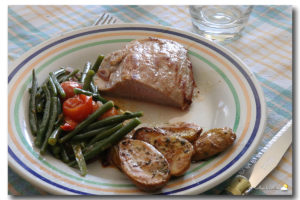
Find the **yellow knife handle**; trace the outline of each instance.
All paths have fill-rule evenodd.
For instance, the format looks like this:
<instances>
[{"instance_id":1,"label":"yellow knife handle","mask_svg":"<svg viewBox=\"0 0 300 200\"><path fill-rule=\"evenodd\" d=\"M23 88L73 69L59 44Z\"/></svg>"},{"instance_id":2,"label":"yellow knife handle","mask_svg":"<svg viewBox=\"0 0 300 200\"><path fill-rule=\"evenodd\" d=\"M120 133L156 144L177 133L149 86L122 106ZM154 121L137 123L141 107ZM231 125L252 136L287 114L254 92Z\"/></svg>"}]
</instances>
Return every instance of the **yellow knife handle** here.
<instances>
[{"instance_id":1,"label":"yellow knife handle","mask_svg":"<svg viewBox=\"0 0 300 200\"><path fill-rule=\"evenodd\" d=\"M249 188L251 188L251 185L249 181L246 177L239 175L237 175L231 182L227 188L225 189L227 193L234 195L244 195Z\"/></svg>"}]
</instances>

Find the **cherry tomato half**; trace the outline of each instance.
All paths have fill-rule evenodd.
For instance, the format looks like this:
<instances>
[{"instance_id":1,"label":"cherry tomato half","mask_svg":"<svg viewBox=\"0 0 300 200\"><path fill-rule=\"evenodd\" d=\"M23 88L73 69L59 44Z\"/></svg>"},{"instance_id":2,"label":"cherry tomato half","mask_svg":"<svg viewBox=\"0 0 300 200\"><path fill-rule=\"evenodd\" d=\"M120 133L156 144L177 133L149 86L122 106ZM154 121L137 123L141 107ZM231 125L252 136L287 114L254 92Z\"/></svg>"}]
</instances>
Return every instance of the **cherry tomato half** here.
<instances>
[{"instance_id":1,"label":"cherry tomato half","mask_svg":"<svg viewBox=\"0 0 300 200\"><path fill-rule=\"evenodd\" d=\"M113 116L118 114L118 112L116 108L114 107L112 107L112 108L99 117L98 120L101 120L108 117ZM97 110L98 108L102 106L103 105L99 102L95 103L97 102L93 102L93 112Z\"/></svg>"},{"instance_id":2,"label":"cherry tomato half","mask_svg":"<svg viewBox=\"0 0 300 200\"><path fill-rule=\"evenodd\" d=\"M94 112L100 107L103 105L100 101L94 101L92 102L93 106L93 112Z\"/></svg>"},{"instance_id":3,"label":"cherry tomato half","mask_svg":"<svg viewBox=\"0 0 300 200\"><path fill-rule=\"evenodd\" d=\"M112 107L112 108L99 117L98 119L101 120L111 116L117 115L118 113L117 109L114 107Z\"/></svg>"},{"instance_id":4,"label":"cherry tomato half","mask_svg":"<svg viewBox=\"0 0 300 200\"><path fill-rule=\"evenodd\" d=\"M64 117L65 123L59 127L61 128L61 129L65 131L70 131L74 130L78 123L79 122L76 122L70 118L68 117Z\"/></svg>"},{"instance_id":5,"label":"cherry tomato half","mask_svg":"<svg viewBox=\"0 0 300 200\"><path fill-rule=\"evenodd\" d=\"M80 83L73 81L66 81L64 82L63 83L62 81L61 86L64 90L66 94L66 99L70 98L75 96L74 89L74 88L78 88L82 89L82 85Z\"/></svg>"},{"instance_id":6,"label":"cherry tomato half","mask_svg":"<svg viewBox=\"0 0 300 200\"><path fill-rule=\"evenodd\" d=\"M77 95L75 95L75 96L64 101L63 106L63 113L65 117L68 117L73 120L77 122L80 122L87 118L93 111L93 103L92 97L81 94Z\"/></svg>"}]
</instances>

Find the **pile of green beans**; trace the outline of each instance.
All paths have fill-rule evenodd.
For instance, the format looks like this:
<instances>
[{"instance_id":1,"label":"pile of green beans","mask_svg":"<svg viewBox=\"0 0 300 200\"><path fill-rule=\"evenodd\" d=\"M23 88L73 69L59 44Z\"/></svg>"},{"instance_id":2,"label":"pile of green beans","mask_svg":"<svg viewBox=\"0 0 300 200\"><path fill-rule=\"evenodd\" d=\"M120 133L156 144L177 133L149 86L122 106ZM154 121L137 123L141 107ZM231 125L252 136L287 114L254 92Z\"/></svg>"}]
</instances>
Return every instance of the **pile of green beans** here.
<instances>
[{"instance_id":1,"label":"pile of green beans","mask_svg":"<svg viewBox=\"0 0 300 200\"><path fill-rule=\"evenodd\" d=\"M141 123L138 118L144 115L140 112L132 113L127 111L123 113L100 120L98 120L101 115L114 107L119 108L113 102L106 99L101 96L96 86L93 82L93 77L98 70L105 56L99 55L93 65L88 61L82 71L75 69L71 72L63 68L49 73L49 75L39 88L35 68L32 72L32 83L29 91L30 95L29 104L29 123L31 131L35 138L34 145L40 149L40 154L50 153L56 158L73 167L77 166L82 176L87 175L87 168L86 161L98 157L102 153L113 145L118 143L122 138ZM93 100L103 103L99 108L76 126L74 130L70 131L64 131L60 126L64 123L64 118L62 110L62 106L63 102L66 97L66 93L60 84L65 81L73 80L82 84L82 89L77 88L73 90L75 94L83 94L88 96L92 96ZM123 123L127 120L131 120L129 122Z\"/></svg>"}]
</instances>

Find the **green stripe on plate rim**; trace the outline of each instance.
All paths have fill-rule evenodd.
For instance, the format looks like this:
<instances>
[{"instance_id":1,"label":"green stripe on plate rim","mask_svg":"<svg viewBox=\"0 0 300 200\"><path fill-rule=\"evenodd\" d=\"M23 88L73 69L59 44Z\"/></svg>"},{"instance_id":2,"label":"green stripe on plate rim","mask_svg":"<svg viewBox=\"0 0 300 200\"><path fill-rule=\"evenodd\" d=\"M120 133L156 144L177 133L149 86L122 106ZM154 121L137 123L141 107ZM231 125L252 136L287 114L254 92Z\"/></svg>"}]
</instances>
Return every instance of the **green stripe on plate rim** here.
<instances>
[{"instance_id":1,"label":"green stripe on plate rim","mask_svg":"<svg viewBox=\"0 0 300 200\"><path fill-rule=\"evenodd\" d=\"M16 123L16 129L19 136L22 142L25 146L28 152L29 152L37 159L46 166L59 173L74 180L96 185L100 185L114 187L136 187L132 184L119 184L101 183L94 181L89 180L69 174L53 166L42 158L41 158L37 152L33 151L33 148L27 143L25 138L23 135L19 121L19 111L21 100L25 92L31 81L31 75L25 82L20 90L17 97L14 112L14 119ZM192 51L187 52L196 57L206 63L216 71L225 81L228 85L233 95L236 105L236 117L233 130L236 131L239 124L240 114L240 105L239 101L238 96L234 87L230 81L224 73L215 65L203 57ZM65 51L55 56L47 61L37 69L37 74L47 67L48 65L52 63L56 60L75 51L86 48L94 46L112 43L129 42L134 39L118 39L116 40L108 40L90 43L79 46ZM207 161L203 162L197 167L188 171L183 175L187 175L199 170L200 169L211 162L212 160Z\"/></svg>"}]
</instances>

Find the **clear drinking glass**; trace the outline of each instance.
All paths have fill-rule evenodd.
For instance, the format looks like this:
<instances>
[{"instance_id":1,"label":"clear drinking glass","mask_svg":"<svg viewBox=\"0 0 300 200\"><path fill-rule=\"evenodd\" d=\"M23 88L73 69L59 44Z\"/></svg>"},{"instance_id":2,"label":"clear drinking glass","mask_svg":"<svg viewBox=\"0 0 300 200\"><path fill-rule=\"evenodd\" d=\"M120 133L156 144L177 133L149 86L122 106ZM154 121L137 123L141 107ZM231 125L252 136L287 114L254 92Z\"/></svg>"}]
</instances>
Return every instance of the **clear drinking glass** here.
<instances>
[{"instance_id":1,"label":"clear drinking glass","mask_svg":"<svg viewBox=\"0 0 300 200\"><path fill-rule=\"evenodd\" d=\"M241 32L245 26L247 22L253 6L242 6L244 5L237 6L229 5L203 6L193 5L188 7L192 18L192 22L195 32L211 40L215 40L221 42L231 41L237 39L241 36Z\"/></svg>"}]
</instances>

